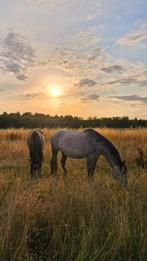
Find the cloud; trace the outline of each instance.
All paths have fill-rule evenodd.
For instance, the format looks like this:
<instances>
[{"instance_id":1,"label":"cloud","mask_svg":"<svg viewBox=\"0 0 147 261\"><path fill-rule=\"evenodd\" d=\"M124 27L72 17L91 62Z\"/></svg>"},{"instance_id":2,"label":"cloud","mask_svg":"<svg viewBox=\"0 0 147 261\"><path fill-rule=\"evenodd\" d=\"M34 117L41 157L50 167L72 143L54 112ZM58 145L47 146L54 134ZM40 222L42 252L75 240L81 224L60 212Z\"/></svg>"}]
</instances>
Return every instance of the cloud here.
<instances>
[{"instance_id":1,"label":"cloud","mask_svg":"<svg viewBox=\"0 0 147 261\"><path fill-rule=\"evenodd\" d=\"M102 84L103 86L106 85L113 85L117 84L122 85L128 85L126 86L131 85L140 86L142 87L147 86L147 80L145 79L140 79L139 77L137 78L132 77L134 76L126 77L124 75L124 79L123 77L119 79L114 80L106 82Z\"/></svg>"},{"instance_id":2,"label":"cloud","mask_svg":"<svg viewBox=\"0 0 147 261\"><path fill-rule=\"evenodd\" d=\"M68 2L70 2L70 0L28 0L28 2L33 4L33 5L35 4L36 6L45 8L49 10L52 9L56 8L65 4Z\"/></svg>"},{"instance_id":3,"label":"cloud","mask_svg":"<svg viewBox=\"0 0 147 261\"><path fill-rule=\"evenodd\" d=\"M101 70L107 73L115 73L116 72L120 73L121 71L125 71L124 70L123 66L119 65L112 65L105 67L101 68Z\"/></svg>"},{"instance_id":4,"label":"cloud","mask_svg":"<svg viewBox=\"0 0 147 261\"><path fill-rule=\"evenodd\" d=\"M102 29L100 25L96 27L94 26L88 26L85 30L77 31L72 34L68 34L64 36L66 40L66 44L62 45L58 45L54 47L49 48L49 52L48 61L49 65L53 68L57 68L62 71L66 73L71 73L77 77L75 78L86 78L88 74L93 76L94 72L96 77L99 68L108 57L108 53L101 47L102 33Z\"/></svg>"},{"instance_id":5,"label":"cloud","mask_svg":"<svg viewBox=\"0 0 147 261\"><path fill-rule=\"evenodd\" d=\"M97 101L98 100L100 96L96 94L92 94L85 96L81 98L81 101Z\"/></svg>"},{"instance_id":6,"label":"cloud","mask_svg":"<svg viewBox=\"0 0 147 261\"><path fill-rule=\"evenodd\" d=\"M74 84L74 86L79 87L85 87L83 86L94 87L97 83L97 82L91 79L87 78L83 79L81 79L78 83Z\"/></svg>"},{"instance_id":7,"label":"cloud","mask_svg":"<svg viewBox=\"0 0 147 261\"><path fill-rule=\"evenodd\" d=\"M32 99L37 97L42 98L48 98L47 95L43 92L33 92L31 93L27 93L20 95L24 98L27 99Z\"/></svg>"},{"instance_id":8,"label":"cloud","mask_svg":"<svg viewBox=\"0 0 147 261\"><path fill-rule=\"evenodd\" d=\"M33 65L35 58L34 50L33 49L26 39L19 33L15 32L8 32L6 36L1 40L0 57L0 69L14 74L17 79L21 81L25 81L27 78L27 70Z\"/></svg>"},{"instance_id":9,"label":"cloud","mask_svg":"<svg viewBox=\"0 0 147 261\"><path fill-rule=\"evenodd\" d=\"M139 81L135 78L129 77L125 78L126 77L118 79L110 81L109 81L103 84L104 85L111 85L120 84L118 85L122 84L120 85L124 84L126 85L137 84L138 82Z\"/></svg>"},{"instance_id":10,"label":"cloud","mask_svg":"<svg viewBox=\"0 0 147 261\"><path fill-rule=\"evenodd\" d=\"M121 100L134 101L140 101L144 103L147 103L147 97L142 97L138 95L130 95L126 96L114 96L110 98L116 98Z\"/></svg>"},{"instance_id":11,"label":"cloud","mask_svg":"<svg viewBox=\"0 0 147 261\"><path fill-rule=\"evenodd\" d=\"M100 1L95 0L91 0L89 5L89 0L80 1L62 0L28 0L26 1L34 7L35 6L39 8L42 8L46 11L53 11L54 9L58 9L64 7L69 6L72 8L73 8L74 5L74 10L72 9L72 12L77 11L76 13L77 17L79 12L80 12L80 17L88 21L91 20L92 20L97 16L99 16L105 13L106 13L106 9L108 9L109 3L111 1L103 0L98 0Z\"/></svg>"},{"instance_id":12,"label":"cloud","mask_svg":"<svg viewBox=\"0 0 147 261\"><path fill-rule=\"evenodd\" d=\"M5 89L0 87L0 92L5 92Z\"/></svg>"},{"instance_id":13,"label":"cloud","mask_svg":"<svg viewBox=\"0 0 147 261\"><path fill-rule=\"evenodd\" d=\"M23 81L27 80L27 76L24 74L17 74L16 77L17 79Z\"/></svg>"},{"instance_id":14,"label":"cloud","mask_svg":"<svg viewBox=\"0 0 147 261\"><path fill-rule=\"evenodd\" d=\"M135 46L137 46L143 44L147 39L147 23L143 23L145 24L141 24L137 30L133 32L132 32L129 34L118 39L116 43L120 45Z\"/></svg>"}]
</instances>

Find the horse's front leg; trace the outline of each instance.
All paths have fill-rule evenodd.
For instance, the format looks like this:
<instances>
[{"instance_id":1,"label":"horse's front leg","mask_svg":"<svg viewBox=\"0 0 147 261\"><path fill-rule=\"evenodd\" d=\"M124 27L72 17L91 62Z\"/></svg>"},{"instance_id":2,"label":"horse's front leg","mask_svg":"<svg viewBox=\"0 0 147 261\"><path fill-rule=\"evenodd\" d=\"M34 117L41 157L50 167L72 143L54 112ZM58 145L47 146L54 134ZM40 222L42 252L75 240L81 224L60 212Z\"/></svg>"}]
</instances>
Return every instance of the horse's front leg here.
<instances>
[{"instance_id":1,"label":"horse's front leg","mask_svg":"<svg viewBox=\"0 0 147 261\"><path fill-rule=\"evenodd\" d=\"M88 177L93 177L94 176L96 164L98 157L94 155L91 155L87 157L87 167Z\"/></svg>"},{"instance_id":2,"label":"horse's front leg","mask_svg":"<svg viewBox=\"0 0 147 261\"><path fill-rule=\"evenodd\" d=\"M57 157L58 151L53 151L52 154L52 158L50 162L51 172L51 174L53 174L57 172L58 166L57 161Z\"/></svg>"},{"instance_id":3,"label":"horse's front leg","mask_svg":"<svg viewBox=\"0 0 147 261\"><path fill-rule=\"evenodd\" d=\"M65 166L67 158L67 156L62 152L61 165L64 171L64 175L68 174L67 173L67 170Z\"/></svg>"},{"instance_id":4,"label":"horse's front leg","mask_svg":"<svg viewBox=\"0 0 147 261\"><path fill-rule=\"evenodd\" d=\"M41 177L41 164L40 162L38 172L38 176Z\"/></svg>"},{"instance_id":5,"label":"horse's front leg","mask_svg":"<svg viewBox=\"0 0 147 261\"><path fill-rule=\"evenodd\" d=\"M34 175L33 165L30 159L30 177L33 177Z\"/></svg>"},{"instance_id":6,"label":"horse's front leg","mask_svg":"<svg viewBox=\"0 0 147 261\"><path fill-rule=\"evenodd\" d=\"M30 177L33 177L34 173L32 166L30 168Z\"/></svg>"}]
</instances>

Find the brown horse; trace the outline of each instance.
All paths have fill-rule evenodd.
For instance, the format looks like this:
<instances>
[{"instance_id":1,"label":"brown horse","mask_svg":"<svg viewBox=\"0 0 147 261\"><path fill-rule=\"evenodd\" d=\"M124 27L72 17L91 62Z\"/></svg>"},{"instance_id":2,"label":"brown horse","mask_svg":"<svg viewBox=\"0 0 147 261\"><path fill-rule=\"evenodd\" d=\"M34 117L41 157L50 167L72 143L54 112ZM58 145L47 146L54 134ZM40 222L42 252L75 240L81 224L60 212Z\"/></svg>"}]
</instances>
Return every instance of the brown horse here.
<instances>
[{"instance_id":1,"label":"brown horse","mask_svg":"<svg viewBox=\"0 0 147 261\"><path fill-rule=\"evenodd\" d=\"M137 166L143 169L147 169L147 161L145 159L143 148L142 149L139 145L137 148L139 156L138 154L138 157L134 158L136 159L134 160Z\"/></svg>"},{"instance_id":2,"label":"brown horse","mask_svg":"<svg viewBox=\"0 0 147 261\"><path fill-rule=\"evenodd\" d=\"M37 173L41 174L41 167L43 159L43 149L45 142L45 140L42 132L38 130L33 130L28 134L27 143L29 149L30 157L30 175L33 176L35 172L39 172Z\"/></svg>"}]
</instances>

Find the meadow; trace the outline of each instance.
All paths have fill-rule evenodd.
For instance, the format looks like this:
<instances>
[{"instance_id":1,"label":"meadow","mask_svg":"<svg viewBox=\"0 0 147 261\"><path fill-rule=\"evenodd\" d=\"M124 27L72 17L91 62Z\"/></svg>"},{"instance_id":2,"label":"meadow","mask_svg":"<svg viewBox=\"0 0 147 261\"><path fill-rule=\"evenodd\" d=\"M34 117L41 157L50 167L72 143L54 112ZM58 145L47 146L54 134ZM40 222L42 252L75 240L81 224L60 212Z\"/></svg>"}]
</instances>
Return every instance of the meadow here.
<instances>
[{"instance_id":1,"label":"meadow","mask_svg":"<svg viewBox=\"0 0 147 261\"><path fill-rule=\"evenodd\" d=\"M128 188L125 189L112 178L110 167L103 157L100 158L97 164L94 180L88 180L86 172L86 165L85 160L79 160L67 159L67 165L68 173L67 178L63 178L63 172L59 164L58 176L54 177L50 176L49 163L51 157L49 140L51 135L57 130L42 129L46 139L45 154L45 159L43 165L41 178L29 178L29 156L26 141L27 135L29 130L19 129L10 129L6 130L0 130L0 261L24 260L31 261L90 261L132 261L147 260L146 246L147 246L146 236L147 184L147 175L146 171L137 166L134 160L138 155L137 146L140 145L144 151L147 160L147 129L128 129L124 130L104 129L96 129L111 140L117 147L123 159L125 159L128 170Z\"/></svg>"}]
</instances>

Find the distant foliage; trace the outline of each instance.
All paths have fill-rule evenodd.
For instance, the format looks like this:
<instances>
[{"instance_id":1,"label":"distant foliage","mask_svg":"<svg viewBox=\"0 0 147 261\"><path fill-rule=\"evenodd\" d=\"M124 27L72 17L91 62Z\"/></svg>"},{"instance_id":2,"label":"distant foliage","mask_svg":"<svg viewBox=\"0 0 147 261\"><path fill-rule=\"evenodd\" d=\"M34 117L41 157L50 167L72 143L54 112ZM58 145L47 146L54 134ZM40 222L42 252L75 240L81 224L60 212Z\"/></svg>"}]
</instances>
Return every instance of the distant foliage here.
<instances>
[{"instance_id":1,"label":"distant foliage","mask_svg":"<svg viewBox=\"0 0 147 261\"><path fill-rule=\"evenodd\" d=\"M0 115L0 128L51 128L55 128L59 127L64 128L64 127L73 128L85 128L90 127L94 128L98 127L119 128L128 128L147 127L147 120L140 119L134 118L136 119L130 119L127 116L121 117L104 118L90 117L87 119L83 119L83 118L70 115L63 116L59 116L57 115L53 116L37 113L33 114L30 112L28 112L21 114L19 112L15 113L9 113L5 112L1 114Z\"/></svg>"}]
</instances>

